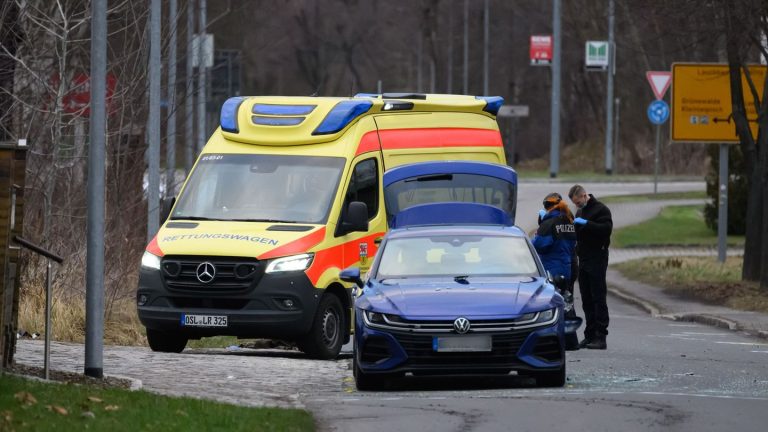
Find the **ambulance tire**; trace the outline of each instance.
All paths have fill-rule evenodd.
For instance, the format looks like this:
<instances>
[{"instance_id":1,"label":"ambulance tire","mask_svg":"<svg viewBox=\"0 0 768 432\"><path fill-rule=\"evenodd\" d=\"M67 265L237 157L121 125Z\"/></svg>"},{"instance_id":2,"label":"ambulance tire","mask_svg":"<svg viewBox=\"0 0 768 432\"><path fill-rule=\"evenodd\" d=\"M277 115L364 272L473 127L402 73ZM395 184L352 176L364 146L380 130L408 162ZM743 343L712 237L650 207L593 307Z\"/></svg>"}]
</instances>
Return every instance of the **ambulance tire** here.
<instances>
[{"instance_id":1,"label":"ambulance tire","mask_svg":"<svg viewBox=\"0 0 768 432\"><path fill-rule=\"evenodd\" d=\"M147 337L148 343L151 349L156 352L177 353L181 353L184 349L188 341L188 338L177 334L159 331L147 328Z\"/></svg>"},{"instance_id":2,"label":"ambulance tire","mask_svg":"<svg viewBox=\"0 0 768 432\"><path fill-rule=\"evenodd\" d=\"M346 327L342 304L338 297L327 292L321 299L309 333L297 342L299 349L311 358L327 360L336 358L341 350L344 338L343 331Z\"/></svg>"}]
</instances>

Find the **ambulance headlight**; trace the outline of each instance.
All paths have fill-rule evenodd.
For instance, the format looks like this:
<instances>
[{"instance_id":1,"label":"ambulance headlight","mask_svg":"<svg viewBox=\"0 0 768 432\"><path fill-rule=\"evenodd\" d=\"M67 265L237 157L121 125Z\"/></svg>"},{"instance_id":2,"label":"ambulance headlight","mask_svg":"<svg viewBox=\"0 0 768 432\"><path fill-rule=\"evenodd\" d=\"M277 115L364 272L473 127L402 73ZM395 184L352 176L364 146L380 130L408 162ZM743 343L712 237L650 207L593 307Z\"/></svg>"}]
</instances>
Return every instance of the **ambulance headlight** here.
<instances>
[{"instance_id":1,"label":"ambulance headlight","mask_svg":"<svg viewBox=\"0 0 768 432\"><path fill-rule=\"evenodd\" d=\"M267 273L271 273L295 271L302 271L307 269L312 262L314 255L310 253L308 254L303 254L285 257L272 260L267 267L265 271Z\"/></svg>"},{"instance_id":2,"label":"ambulance headlight","mask_svg":"<svg viewBox=\"0 0 768 432\"><path fill-rule=\"evenodd\" d=\"M161 258L147 251L145 251L142 257L141 266L142 268L152 270L160 270Z\"/></svg>"}]
</instances>

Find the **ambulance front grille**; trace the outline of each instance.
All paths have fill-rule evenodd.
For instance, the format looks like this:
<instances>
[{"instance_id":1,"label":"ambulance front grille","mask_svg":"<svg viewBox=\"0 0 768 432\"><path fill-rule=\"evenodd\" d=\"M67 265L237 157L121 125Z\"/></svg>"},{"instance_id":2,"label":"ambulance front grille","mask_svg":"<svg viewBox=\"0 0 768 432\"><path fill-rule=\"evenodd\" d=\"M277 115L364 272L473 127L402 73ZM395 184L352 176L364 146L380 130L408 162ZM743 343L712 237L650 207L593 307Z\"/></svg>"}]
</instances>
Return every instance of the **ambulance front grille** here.
<instances>
[{"instance_id":1,"label":"ambulance front grille","mask_svg":"<svg viewBox=\"0 0 768 432\"><path fill-rule=\"evenodd\" d=\"M161 264L163 279L168 289L189 292L228 293L245 291L256 285L263 275L264 269L262 265L258 260L239 257L209 257L165 256Z\"/></svg>"}]
</instances>

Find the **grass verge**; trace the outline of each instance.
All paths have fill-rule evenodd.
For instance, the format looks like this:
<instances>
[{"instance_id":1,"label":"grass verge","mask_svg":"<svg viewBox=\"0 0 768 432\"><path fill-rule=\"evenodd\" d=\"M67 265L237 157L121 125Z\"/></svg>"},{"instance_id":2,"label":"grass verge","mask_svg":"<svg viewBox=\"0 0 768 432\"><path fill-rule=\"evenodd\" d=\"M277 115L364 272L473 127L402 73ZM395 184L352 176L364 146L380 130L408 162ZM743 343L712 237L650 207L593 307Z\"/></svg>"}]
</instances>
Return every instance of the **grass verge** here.
<instances>
[{"instance_id":1,"label":"grass verge","mask_svg":"<svg viewBox=\"0 0 768 432\"><path fill-rule=\"evenodd\" d=\"M706 226L704 219L702 206L672 206L664 208L658 216L653 219L638 224L615 230L612 236L612 246L619 247L664 246L713 246L717 244L717 234ZM744 244L744 236L728 236L727 242L729 246L740 246Z\"/></svg>"},{"instance_id":2,"label":"grass verge","mask_svg":"<svg viewBox=\"0 0 768 432\"><path fill-rule=\"evenodd\" d=\"M313 419L307 411L294 409L262 408L249 408L190 398L165 397L142 391L133 392L114 388L96 388L91 386L40 382L13 376L0 374L0 430L14 431L37 430L59 430L160 431L176 430L193 431L221 430L232 431L314 431Z\"/></svg>"},{"instance_id":3,"label":"grass verge","mask_svg":"<svg viewBox=\"0 0 768 432\"><path fill-rule=\"evenodd\" d=\"M624 195L606 196L600 197L601 202L614 204L619 203L633 203L660 200L697 199L707 199L708 197L705 191L689 191L687 192L669 192L654 194Z\"/></svg>"},{"instance_id":4,"label":"grass verge","mask_svg":"<svg viewBox=\"0 0 768 432\"><path fill-rule=\"evenodd\" d=\"M706 303L726 306L737 309L768 313L768 297L760 289L757 283L741 281L742 257L728 257L724 264L717 263L714 257L662 257L660 258L645 258L613 265L627 278L664 288L666 292L687 298L695 299Z\"/></svg>"}]
</instances>

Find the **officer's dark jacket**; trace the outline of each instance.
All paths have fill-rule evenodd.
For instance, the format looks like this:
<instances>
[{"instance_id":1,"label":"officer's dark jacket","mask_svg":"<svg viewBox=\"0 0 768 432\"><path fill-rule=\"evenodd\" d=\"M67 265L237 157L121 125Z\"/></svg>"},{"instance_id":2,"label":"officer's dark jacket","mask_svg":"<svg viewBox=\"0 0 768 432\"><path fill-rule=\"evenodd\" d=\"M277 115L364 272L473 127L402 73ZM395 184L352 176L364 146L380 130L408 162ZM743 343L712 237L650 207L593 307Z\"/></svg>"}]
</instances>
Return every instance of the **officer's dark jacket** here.
<instances>
[{"instance_id":1,"label":"officer's dark jacket","mask_svg":"<svg viewBox=\"0 0 768 432\"><path fill-rule=\"evenodd\" d=\"M608 249L613 226L611 213L607 206L600 202L592 194L588 194L590 198L585 206L577 211L576 217L580 217L588 221L586 225L576 225L576 235L578 244L577 249L577 253L580 260L587 260L607 256Z\"/></svg>"},{"instance_id":2,"label":"officer's dark jacket","mask_svg":"<svg viewBox=\"0 0 768 432\"><path fill-rule=\"evenodd\" d=\"M571 279L571 267L576 241L576 237L573 223L569 222L566 216L562 214L559 210L552 210L543 217L532 242L544 266L553 276L562 275L567 279Z\"/></svg>"}]
</instances>

